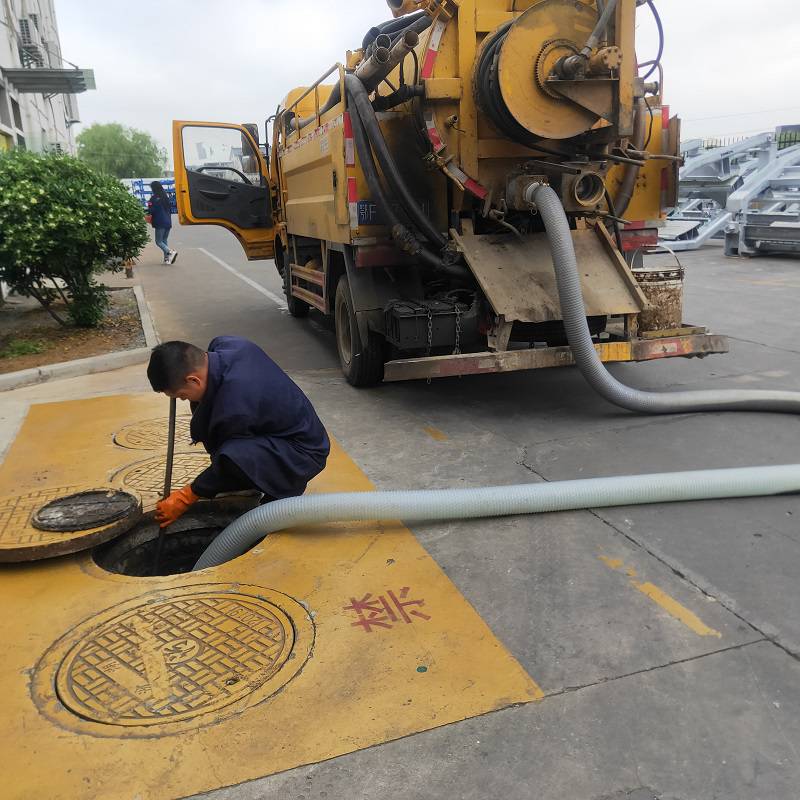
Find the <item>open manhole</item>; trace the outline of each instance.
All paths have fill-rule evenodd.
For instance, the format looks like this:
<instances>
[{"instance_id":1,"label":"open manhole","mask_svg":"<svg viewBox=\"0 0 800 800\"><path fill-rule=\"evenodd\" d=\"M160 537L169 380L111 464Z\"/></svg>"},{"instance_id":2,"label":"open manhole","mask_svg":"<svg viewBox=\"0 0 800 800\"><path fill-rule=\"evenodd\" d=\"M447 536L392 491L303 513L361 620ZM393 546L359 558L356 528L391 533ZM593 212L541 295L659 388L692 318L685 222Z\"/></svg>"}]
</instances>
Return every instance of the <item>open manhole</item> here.
<instances>
[{"instance_id":1,"label":"open manhole","mask_svg":"<svg viewBox=\"0 0 800 800\"><path fill-rule=\"evenodd\" d=\"M182 518L165 529L157 569L156 560L160 528L152 517L146 517L124 535L94 550L92 556L97 565L108 572L136 577L149 577L188 573L211 542L225 527L256 504L258 498L253 496L238 496L215 501L204 501L196 505Z\"/></svg>"},{"instance_id":2,"label":"open manhole","mask_svg":"<svg viewBox=\"0 0 800 800\"><path fill-rule=\"evenodd\" d=\"M126 492L112 489L98 489L80 492L57 498L40 507L33 515L31 521L34 527L42 531L65 532L82 531L106 525L129 516L134 513L140 504L138 498Z\"/></svg>"},{"instance_id":3,"label":"open manhole","mask_svg":"<svg viewBox=\"0 0 800 800\"><path fill-rule=\"evenodd\" d=\"M302 668L312 651L315 627L307 611L296 600L273 589L236 583L214 583L167 588L142 595L98 613L67 632L41 657L33 677L33 697L41 712L61 727L88 734L111 737L153 737L186 731L239 714L281 690ZM59 701L53 702L53 688Z\"/></svg>"},{"instance_id":4,"label":"open manhole","mask_svg":"<svg viewBox=\"0 0 800 800\"><path fill-rule=\"evenodd\" d=\"M208 546L221 531L222 527L192 529L178 532L166 531L156 569L156 558L158 547L158 532L144 539L137 535L128 536L96 549L92 555L96 564L109 572L136 577L163 576L190 572L199 558Z\"/></svg>"}]
</instances>

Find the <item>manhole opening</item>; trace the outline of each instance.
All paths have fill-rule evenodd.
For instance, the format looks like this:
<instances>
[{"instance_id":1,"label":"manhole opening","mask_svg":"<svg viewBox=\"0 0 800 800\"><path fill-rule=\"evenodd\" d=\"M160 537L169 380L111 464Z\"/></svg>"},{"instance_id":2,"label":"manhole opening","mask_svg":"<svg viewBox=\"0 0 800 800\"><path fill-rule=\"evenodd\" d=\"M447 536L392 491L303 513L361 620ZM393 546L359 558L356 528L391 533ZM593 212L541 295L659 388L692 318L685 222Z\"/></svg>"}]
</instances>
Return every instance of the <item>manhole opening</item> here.
<instances>
[{"instance_id":1,"label":"manhole opening","mask_svg":"<svg viewBox=\"0 0 800 800\"><path fill-rule=\"evenodd\" d=\"M222 531L222 527L203 527L171 533L167 531L165 535L158 570L154 571L158 537L157 529L153 530L153 526L149 524L147 532L150 536L142 537L142 531L134 529L131 533L94 550L93 557L96 564L109 572L135 577L152 577L188 573L211 542Z\"/></svg>"}]
</instances>

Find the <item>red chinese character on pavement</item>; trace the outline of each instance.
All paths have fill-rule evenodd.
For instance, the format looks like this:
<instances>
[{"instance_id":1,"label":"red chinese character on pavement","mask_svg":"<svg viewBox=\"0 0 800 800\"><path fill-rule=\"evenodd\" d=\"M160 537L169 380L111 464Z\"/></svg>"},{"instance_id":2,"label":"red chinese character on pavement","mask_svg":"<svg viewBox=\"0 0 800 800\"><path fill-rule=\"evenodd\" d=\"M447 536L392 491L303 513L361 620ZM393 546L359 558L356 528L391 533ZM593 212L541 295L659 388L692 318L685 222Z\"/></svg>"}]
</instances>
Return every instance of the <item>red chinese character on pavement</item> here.
<instances>
[{"instance_id":1,"label":"red chinese character on pavement","mask_svg":"<svg viewBox=\"0 0 800 800\"><path fill-rule=\"evenodd\" d=\"M410 591L410 587L403 587L398 596L393 590L387 590L385 595L381 595L375 598L369 592L361 599L350 597L351 604L342 610L355 612L358 618L351 626L356 627L362 627L364 631L368 633L372 632L373 627L391 629L394 623L403 622L407 624L413 622L412 616L425 620L430 620L430 616L419 610L425 604L425 600L407 600Z\"/></svg>"}]
</instances>

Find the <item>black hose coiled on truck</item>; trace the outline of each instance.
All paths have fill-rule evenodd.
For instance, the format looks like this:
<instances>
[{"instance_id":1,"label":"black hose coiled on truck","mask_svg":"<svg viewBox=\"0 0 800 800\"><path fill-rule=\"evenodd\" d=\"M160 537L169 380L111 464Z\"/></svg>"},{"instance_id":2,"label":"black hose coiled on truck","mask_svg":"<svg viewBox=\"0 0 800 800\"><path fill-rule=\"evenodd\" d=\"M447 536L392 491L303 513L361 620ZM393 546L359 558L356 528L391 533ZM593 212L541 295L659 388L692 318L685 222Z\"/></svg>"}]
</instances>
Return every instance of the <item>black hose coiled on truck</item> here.
<instances>
[{"instance_id":1,"label":"black hose coiled on truck","mask_svg":"<svg viewBox=\"0 0 800 800\"><path fill-rule=\"evenodd\" d=\"M387 145L366 89L359 79L348 76L346 80L346 88L351 101L351 106L355 107L368 139L377 157L384 175L390 187L410 218L418 227L429 241L440 250L447 244L447 240L436 228L419 206L409 190Z\"/></svg>"},{"instance_id":2,"label":"black hose coiled on truck","mask_svg":"<svg viewBox=\"0 0 800 800\"><path fill-rule=\"evenodd\" d=\"M533 134L520 124L508 108L503 98L499 80L499 66L500 52L513 22L508 22L498 28L497 32L488 38L480 54L475 74L475 91L476 101L480 109L490 120L501 134L517 143L555 157L569 160L578 155L542 145L541 138ZM592 158L606 158L608 155L587 153Z\"/></svg>"},{"instance_id":3,"label":"black hose coiled on truck","mask_svg":"<svg viewBox=\"0 0 800 800\"><path fill-rule=\"evenodd\" d=\"M503 25L490 38L481 52L476 69L476 79L475 86L477 102L480 108L500 132L513 141L528 147L536 147L539 140L519 123L509 110L503 98L499 80L499 62L500 52L513 23L509 22Z\"/></svg>"},{"instance_id":4,"label":"black hose coiled on truck","mask_svg":"<svg viewBox=\"0 0 800 800\"><path fill-rule=\"evenodd\" d=\"M359 79L353 75L349 75L344 79L349 103L355 143L360 165L369 186L370 192L383 211L393 239L401 250L417 258L424 264L430 267L439 275L465 282L472 282L472 275L464 265L449 263L427 249L402 222L396 212L382 184L374 158L366 127L360 113L359 105L363 106L364 88Z\"/></svg>"}]
</instances>

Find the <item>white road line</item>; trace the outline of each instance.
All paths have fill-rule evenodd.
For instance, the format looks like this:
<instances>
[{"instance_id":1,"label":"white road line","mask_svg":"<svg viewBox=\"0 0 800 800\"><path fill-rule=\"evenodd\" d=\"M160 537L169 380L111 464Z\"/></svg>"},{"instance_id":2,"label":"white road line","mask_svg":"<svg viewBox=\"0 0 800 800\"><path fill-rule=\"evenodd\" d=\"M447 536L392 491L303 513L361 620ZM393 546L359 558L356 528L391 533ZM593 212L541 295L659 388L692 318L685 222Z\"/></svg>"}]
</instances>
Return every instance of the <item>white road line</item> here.
<instances>
[{"instance_id":1,"label":"white road line","mask_svg":"<svg viewBox=\"0 0 800 800\"><path fill-rule=\"evenodd\" d=\"M244 282L274 302L277 306L283 310L289 310L284 298L271 292L234 268L221 259L204 248L200 247L197 249Z\"/></svg>"}]
</instances>

